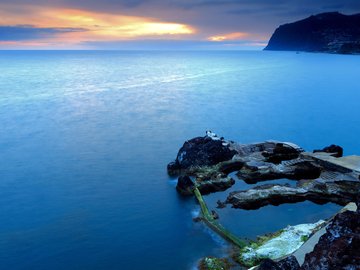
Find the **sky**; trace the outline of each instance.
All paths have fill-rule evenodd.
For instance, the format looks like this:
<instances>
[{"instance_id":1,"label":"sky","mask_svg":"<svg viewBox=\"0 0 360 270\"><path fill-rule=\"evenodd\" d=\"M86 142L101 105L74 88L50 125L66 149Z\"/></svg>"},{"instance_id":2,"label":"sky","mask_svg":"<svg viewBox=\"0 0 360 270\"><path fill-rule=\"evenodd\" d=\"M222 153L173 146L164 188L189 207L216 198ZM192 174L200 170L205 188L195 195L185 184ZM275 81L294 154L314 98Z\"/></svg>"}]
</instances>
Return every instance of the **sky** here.
<instances>
[{"instance_id":1,"label":"sky","mask_svg":"<svg viewBox=\"0 0 360 270\"><path fill-rule=\"evenodd\" d=\"M162 50L173 49L178 50L183 49L187 50L250 49L258 50L264 48L275 29L280 25L308 17L319 13L337 11L347 14L360 13L360 0L177 0L30 0L0 0L0 49L108 49L116 50L147 49Z\"/></svg>"}]
</instances>

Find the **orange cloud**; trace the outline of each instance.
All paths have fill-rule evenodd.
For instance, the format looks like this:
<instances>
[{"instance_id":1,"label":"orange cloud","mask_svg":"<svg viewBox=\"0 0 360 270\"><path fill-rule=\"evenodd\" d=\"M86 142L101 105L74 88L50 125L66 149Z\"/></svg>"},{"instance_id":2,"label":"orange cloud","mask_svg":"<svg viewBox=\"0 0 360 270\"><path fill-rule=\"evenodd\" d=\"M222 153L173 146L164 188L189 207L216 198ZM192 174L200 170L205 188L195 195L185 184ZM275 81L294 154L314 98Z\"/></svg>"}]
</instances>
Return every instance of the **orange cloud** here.
<instances>
[{"instance_id":1,"label":"orange cloud","mask_svg":"<svg viewBox=\"0 0 360 270\"><path fill-rule=\"evenodd\" d=\"M242 32L233 32L235 33L231 33L220 35L212 36L208 38L208 40L217 42L229 40L240 40L248 37L249 35L248 33Z\"/></svg>"},{"instance_id":2,"label":"orange cloud","mask_svg":"<svg viewBox=\"0 0 360 270\"><path fill-rule=\"evenodd\" d=\"M159 21L153 18L110 14L71 9L38 7L31 6L23 7L27 12L8 12L6 6L0 5L0 26L11 25L32 25L38 28L79 28L86 29L86 31L82 31L59 33L49 38L45 38L40 41L47 42L62 42L74 44L86 41L106 41L125 40L141 38L146 38L179 37L183 35L189 35L196 32L194 28L188 25L184 24L169 22Z\"/></svg>"}]
</instances>

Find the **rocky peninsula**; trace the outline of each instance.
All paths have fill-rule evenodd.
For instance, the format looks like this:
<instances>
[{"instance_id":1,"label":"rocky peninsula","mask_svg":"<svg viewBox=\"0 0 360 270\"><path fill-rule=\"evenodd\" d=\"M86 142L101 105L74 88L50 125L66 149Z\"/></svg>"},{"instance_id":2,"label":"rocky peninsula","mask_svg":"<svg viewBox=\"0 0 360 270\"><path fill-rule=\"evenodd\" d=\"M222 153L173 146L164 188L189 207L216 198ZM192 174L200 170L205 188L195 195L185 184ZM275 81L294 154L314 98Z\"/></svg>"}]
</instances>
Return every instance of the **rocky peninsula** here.
<instances>
[{"instance_id":1,"label":"rocky peninsula","mask_svg":"<svg viewBox=\"0 0 360 270\"><path fill-rule=\"evenodd\" d=\"M305 19L291 23L285 24L278 27L270 39L265 49L265 50L286 51L326 52L327 53L358 54L360 53L360 14L350 15L346 15L336 12L330 12L311 16Z\"/></svg>"},{"instance_id":2,"label":"rocky peninsula","mask_svg":"<svg viewBox=\"0 0 360 270\"><path fill-rule=\"evenodd\" d=\"M204 220L206 224L221 236L236 246L236 252L229 257L220 259L209 257L202 259L199 265L199 269L236 269L255 266L261 269L312 269L315 264L320 266L316 269L356 269L360 267L359 253L360 233L359 229L360 156L349 156L343 157L343 150L340 146L332 145L321 149L308 152L295 144L287 142L271 141L248 144L242 144L219 137L211 131L207 131L205 137L197 137L185 142L178 152L176 159L167 166L168 174L173 175L178 175L177 191L184 196L196 196L202 208L202 215L199 219ZM219 208L229 205L233 207L246 210L257 209L270 204L275 205L300 202L307 200L320 204L331 202L344 206L357 203L354 209L337 214L326 221L322 221L312 224L302 224L288 227L269 236L265 236L254 242L244 243L221 226L214 213L208 210L202 196L214 192L224 191L229 188L235 183L235 179L228 175L232 172L236 172L237 181L260 184L251 189L230 192L225 201L217 203ZM320 231L322 235L307 253L303 261L294 257L295 252L301 248L315 234ZM271 184L261 184L266 180L286 178L297 181L297 185L293 187L287 185Z\"/></svg>"}]
</instances>

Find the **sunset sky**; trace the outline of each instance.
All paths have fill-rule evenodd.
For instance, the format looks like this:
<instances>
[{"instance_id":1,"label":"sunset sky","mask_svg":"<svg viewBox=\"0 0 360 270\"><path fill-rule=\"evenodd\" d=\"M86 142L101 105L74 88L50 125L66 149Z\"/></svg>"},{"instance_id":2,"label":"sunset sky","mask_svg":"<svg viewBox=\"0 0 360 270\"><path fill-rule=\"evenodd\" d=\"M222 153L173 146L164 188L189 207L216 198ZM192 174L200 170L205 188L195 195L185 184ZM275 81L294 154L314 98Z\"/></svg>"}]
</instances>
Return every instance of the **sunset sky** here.
<instances>
[{"instance_id":1,"label":"sunset sky","mask_svg":"<svg viewBox=\"0 0 360 270\"><path fill-rule=\"evenodd\" d=\"M335 11L351 14L360 12L360 0L324 0L320 1L308 0L194 0L170 1L158 0L79 0L75 1L67 0L16 0L8 1L0 0L0 49L262 49L277 26L300 19L322 12Z\"/></svg>"}]
</instances>

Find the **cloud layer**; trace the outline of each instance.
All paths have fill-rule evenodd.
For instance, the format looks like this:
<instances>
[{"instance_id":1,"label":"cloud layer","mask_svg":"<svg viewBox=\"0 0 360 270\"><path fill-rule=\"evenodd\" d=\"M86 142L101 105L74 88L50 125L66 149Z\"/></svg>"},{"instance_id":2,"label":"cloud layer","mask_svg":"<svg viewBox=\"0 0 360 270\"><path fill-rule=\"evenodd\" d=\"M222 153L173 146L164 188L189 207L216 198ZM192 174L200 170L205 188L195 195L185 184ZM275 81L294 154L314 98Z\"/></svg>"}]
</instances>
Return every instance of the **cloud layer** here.
<instances>
[{"instance_id":1,"label":"cloud layer","mask_svg":"<svg viewBox=\"0 0 360 270\"><path fill-rule=\"evenodd\" d=\"M360 0L354 0L258 0L124 0L76 0L32 0L30 5L28 0L0 0L0 44L7 44L8 48L10 43L24 47L36 44L52 47L58 44L83 47L96 48L106 47L110 44L120 44L121 42L137 40L142 44L148 39L152 48L155 40L168 41L174 40L205 45L212 42L223 43L225 48L231 44L240 47L244 44L252 44L259 47L267 41L277 26L322 12L339 11L347 14L360 13Z\"/></svg>"}]
</instances>

